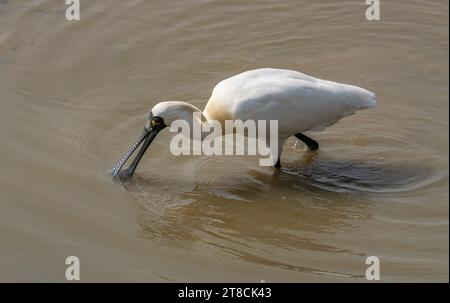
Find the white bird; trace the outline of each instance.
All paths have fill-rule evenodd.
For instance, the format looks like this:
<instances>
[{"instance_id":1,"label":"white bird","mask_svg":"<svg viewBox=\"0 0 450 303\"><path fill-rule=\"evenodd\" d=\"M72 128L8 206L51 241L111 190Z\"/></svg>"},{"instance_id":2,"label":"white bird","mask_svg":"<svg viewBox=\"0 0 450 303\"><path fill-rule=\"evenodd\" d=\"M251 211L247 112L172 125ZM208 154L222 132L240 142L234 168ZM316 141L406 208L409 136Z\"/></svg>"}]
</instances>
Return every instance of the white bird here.
<instances>
[{"instance_id":1,"label":"white bird","mask_svg":"<svg viewBox=\"0 0 450 303\"><path fill-rule=\"evenodd\" d=\"M202 118L206 121L217 120L223 125L225 120L237 120L246 121L250 119L255 121L262 120L278 120L278 160L274 166L280 169L280 160L282 148L284 141L291 136L295 136L306 144L310 150L317 150L319 146L317 142L301 133L309 130L320 131L358 110L376 106L376 95L368 90L356 86L318 79L296 71L283 69L263 68L244 72L226 79L216 85L208 102L202 114ZM193 121L192 113L202 111L189 103L178 101L165 101L157 104L151 109L146 129L135 144L130 148L126 154L113 168L113 175L117 174L125 162L141 142L145 140L144 144L129 168L121 172L121 176L132 176L140 160L148 147L159 131L168 126L174 121L181 119L192 125Z\"/></svg>"}]
</instances>

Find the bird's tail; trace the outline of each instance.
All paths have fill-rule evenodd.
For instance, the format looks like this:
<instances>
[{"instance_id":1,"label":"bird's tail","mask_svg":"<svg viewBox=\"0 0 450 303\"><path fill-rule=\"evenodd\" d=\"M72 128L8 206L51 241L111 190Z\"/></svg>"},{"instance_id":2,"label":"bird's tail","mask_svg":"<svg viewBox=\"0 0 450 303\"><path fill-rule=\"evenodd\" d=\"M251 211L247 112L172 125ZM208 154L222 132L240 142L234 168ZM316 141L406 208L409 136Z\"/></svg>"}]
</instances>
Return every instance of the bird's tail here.
<instances>
[{"instance_id":1,"label":"bird's tail","mask_svg":"<svg viewBox=\"0 0 450 303\"><path fill-rule=\"evenodd\" d=\"M363 88L351 85L344 85L344 88L347 92L347 97L351 103L352 106L355 111L357 110L375 107L377 103L377 99L376 95L372 92Z\"/></svg>"}]
</instances>

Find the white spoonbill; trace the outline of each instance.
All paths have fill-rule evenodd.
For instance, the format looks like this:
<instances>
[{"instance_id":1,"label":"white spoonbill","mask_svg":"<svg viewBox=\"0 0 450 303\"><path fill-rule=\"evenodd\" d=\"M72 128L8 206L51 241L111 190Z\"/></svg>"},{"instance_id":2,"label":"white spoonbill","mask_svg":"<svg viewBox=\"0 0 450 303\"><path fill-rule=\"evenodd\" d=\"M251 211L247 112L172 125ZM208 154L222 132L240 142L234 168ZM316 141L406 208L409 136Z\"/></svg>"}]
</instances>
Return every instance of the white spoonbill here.
<instances>
[{"instance_id":1,"label":"white spoonbill","mask_svg":"<svg viewBox=\"0 0 450 303\"><path fill-rule=\"evenodd\" d=\"M217 84L203 112L196 107L188 103L179 101L169 101L158 103L151 109L146 127L137 140L130 148L125 155L112 169L112 175L117 175L124 164L141 142L145 141L138 154L130 166L119 175L129 177L133 174L141 158L152 141L161 130L175 121L181 119L192 125L194 112L200 113L203 121L217 120L223 125L225 120L257 121L262 120L278 120L278 160L274 166L280 169L280 160L283 143L289 136L294 136L306 144L309 150L317 150L319 146L317 142L301 133L309 130L320 131L358 110L376 106L376 95L368 90L356 86L318 79L296 71L283 69L263 68L244 72L224 80Z\"/></svg>"}]
</instances>

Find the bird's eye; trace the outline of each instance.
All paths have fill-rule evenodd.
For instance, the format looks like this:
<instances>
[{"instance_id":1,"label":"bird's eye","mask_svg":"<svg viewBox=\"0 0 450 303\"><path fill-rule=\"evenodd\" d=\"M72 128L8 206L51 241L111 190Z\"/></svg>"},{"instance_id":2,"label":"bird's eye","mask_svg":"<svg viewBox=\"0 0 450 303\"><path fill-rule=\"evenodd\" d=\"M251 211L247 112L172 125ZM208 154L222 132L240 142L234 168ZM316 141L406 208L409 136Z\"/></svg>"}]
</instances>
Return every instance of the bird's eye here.
<instances>
[{"instance_id":1,"label":"bird's eye","mask_svg":"<svg viewBox=\"0 0 450 303\"><path fill-rule=\"evenodd\" d=\"M153 119L151 121L151 125L153 128L157 126L163 126L165 125L163 119L159 117L153 117Z\"/></svg>"}]
</instances>

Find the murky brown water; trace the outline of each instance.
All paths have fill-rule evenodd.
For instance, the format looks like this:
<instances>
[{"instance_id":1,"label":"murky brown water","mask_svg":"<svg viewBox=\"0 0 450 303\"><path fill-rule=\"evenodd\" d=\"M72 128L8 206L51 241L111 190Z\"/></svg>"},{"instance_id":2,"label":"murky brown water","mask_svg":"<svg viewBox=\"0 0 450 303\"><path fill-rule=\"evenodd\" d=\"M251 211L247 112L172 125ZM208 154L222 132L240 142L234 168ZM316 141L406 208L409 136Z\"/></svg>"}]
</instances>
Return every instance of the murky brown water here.
<instances>
[{"instance_id":1,"label":"murky brown water","mask_svg":"<svg viewBox=\"0 0 450 303\"><path fill-rule=\"evenodd\" d=\"M65 258L73 254L81 259L81 281L354 281L364 281L366 255L380 257L382 281L448 281L449 230L448 143L448 1L382 1L380 22L366 22L364 1L221 1L199 0L171 1L81 1L81 22L66 22L64 1L28 1L0 0L0 151L2 171L0 175L0 281L65 281ZM144 124L148 109L161 100L184 100L203 108L215 84L228 76L257 67L282 67L301 71L317 77L366 87L377 94L380 106L345 119L323 133L311 134L322 146L315 157L305 153L301 144L290 139L285 148L282 172L259 166L256 157L174 157L168 152L169 130L162 133L148 151L133 181L121 184L113 181L105 173L122 155Z\"/></svg>"}]
</instances>

